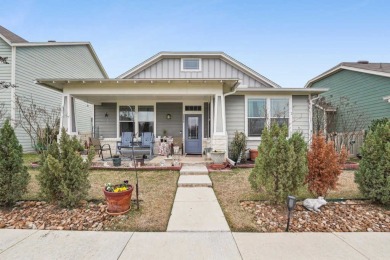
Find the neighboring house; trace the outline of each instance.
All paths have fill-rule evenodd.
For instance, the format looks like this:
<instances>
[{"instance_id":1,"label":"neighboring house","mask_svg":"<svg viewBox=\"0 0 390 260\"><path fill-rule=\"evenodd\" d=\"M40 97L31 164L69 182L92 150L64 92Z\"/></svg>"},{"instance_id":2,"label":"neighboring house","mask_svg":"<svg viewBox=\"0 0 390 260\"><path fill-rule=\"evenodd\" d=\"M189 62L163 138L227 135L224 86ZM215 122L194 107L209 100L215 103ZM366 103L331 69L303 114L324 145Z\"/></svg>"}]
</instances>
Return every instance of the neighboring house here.
<instances>
[{"instance_id":1,"label":"neighboring house","mask_svg":"<svg viewBox=\"0 0 390 260\"><path fill-rule=\"evenodd\" d=\"M360 130L366 129L373 119L390 118L390 105L388 101L390 97L390 63L370 63L366 61L358 62L343 62L318 76L308 81L304 88L316 89L317 88L327 88L330 90L320 95L326 99L327 104L335 108L340 105L340 100L346 100L358 112L365 115L361 118L365 121L361 125ZM348 117L347 113L345 108L335 111L338 116L343 116Z\"/></svg>"},{"instance_id":2,"label":"neighboring house","mask_svg":"<svg viewBox=\"0 0 390 260\"><path fill-rule=\"evenodd\" d=\"M62 92L66 106L63 110L72 116L62 119L62 124L72 133L72 118L76 113L72 113L70 98L74 97L94 104L94 126L99 128L99 136L103 137L105 142L120 140L122 132L130 131L136 133L140 136L142 132L153 132L155 136L172 136L175 142L183 144L184 153L193 154L201 154L207 146L215 150L228 150L228 144L232 141L235 131L244 132L248 137L248 147L257 148L262 130L271 121L288 124L289 132L302 132L307 141L311 133L311 95L322 93L327 89L283 88L223 52L161 52L150 58L114 79L98 80L94 79L50 78L38 78L37 83ZM131 115L130 108L136 112L133 118Z\"/></svg>"},{"instance_id":3,"label":"neighboring house","mask_svg":"<svg viewBox=\"0 0 390 260\"><path fill-rule=\"evenodd\" d=\"M7 57L8 64L0 63L0 81L10 82L16 85L16 88L6 89L0 90L0 105L2 103L7 113L5 116L11 118L11 122L19 121L19 112L15 105L15 98L18 96L30 99L32 98L37 105L46 107L50 111L52 108L61 107L62 94L56 91L34 84L34 81L38 78L67 78L71 79L84 78L106 79L108 77L94 50L89 42L29 42L13 33L5 28L0 26L0 57ZM91 132L93 112L93 106L76 99L75 104L76 115L75 131L80 132ZM29 137L25 131L20 127L16 127L16 134L26 153L34 150Z\"/></svg>"},{"instance_id":4,"label":"neighboring house","mask_svg":"<svg viewBox=\"0 0 390 260\"><path fill-rule=\"evenodd\" d=\"M374 119L390 118L390 103L388 102L390 97L390 63L370 63L366 61L358 62L343 62L307 82L305 89L316 89L327 88L330 90L320 95L324 98L324 102L317 107L323 110L322 125L322 129L329 134L334 136L336 143L343 144L350 148L350 152L353 154L359 153L359 148L363 142L364 132Z\"/></svg>"}]
</instances>

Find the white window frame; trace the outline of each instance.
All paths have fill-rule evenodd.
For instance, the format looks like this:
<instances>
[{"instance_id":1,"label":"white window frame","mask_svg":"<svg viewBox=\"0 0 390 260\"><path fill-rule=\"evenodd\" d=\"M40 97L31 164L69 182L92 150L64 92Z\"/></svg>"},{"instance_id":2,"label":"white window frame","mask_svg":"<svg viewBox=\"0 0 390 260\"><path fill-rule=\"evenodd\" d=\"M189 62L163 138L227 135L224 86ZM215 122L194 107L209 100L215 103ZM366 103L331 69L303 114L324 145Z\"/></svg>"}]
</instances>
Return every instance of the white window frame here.
<instances>
[{"instance_id":1,"label":"white window frame","mask_svg":"<svg viewBox=\"0 0 390 260\"><path fill-rule=\"evenodd\" d=\"M248 134L248 100L251 99L266 99L266 107L267 117L266 124L269 128L270 125L271 117L271 99L288 99L289 103L289 111L288 116L289 114L288 132L289 138L292 134L292 95L274 95L270 96L252 95L245 95L245 133L247 137L248 140L261 140L261 137L249 137Z\"/></svg>"},{"instance_id":2,"label":"white window frame","mask_svg":"<svg viewBox=\"0 0 390 260\"><path fill-rule=\"evenodd\" d=\"M198 72L202 70L202 59L200 58L181 58L181 71L186 72ZM198 60L199 66L199 68L197 69L185 69L184 66L184 60Z\"/></svg>"},{"instance_id":3,"label":"white window frame","mask_svg":"<svg viewBox=\"0 0 390 260\"><path fill-rule=\"evenodd\" d=\"M139 132L139 127L138 122L139 124L138 115L138 107L141 106L153 106L154 110L154 115L153 120L154 125L153 134L156 135L156 102L138 102L130 101L126 102L122 101L124 102L117 102L117 138L121 138L120 127L120 122L126 122L124 121L120 121L119 118L119 114L120 106L133 106L135 107L134 116L134 134L138 134L138 137L140 137Z\"/></svg>"}]
</instances>

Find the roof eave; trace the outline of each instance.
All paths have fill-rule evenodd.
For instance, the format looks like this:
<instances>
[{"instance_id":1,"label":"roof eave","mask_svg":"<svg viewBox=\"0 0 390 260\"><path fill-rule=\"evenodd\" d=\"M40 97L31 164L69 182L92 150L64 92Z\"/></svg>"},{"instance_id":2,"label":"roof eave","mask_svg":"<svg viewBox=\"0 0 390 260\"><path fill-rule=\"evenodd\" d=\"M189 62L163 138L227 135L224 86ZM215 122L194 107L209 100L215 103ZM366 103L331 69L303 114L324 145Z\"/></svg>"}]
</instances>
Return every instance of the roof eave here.
<instances>
[{"instance_id":1,"label":"roof eave","mask_svg":"<svg viewBox=\"0 0 390 260\"><path fill-rule=\"evenodd\" d=\"M306 94L320 94L325 92L329 90L328 88L317 88L313 89L301 88L280 88L276 89L270 88L241 88L243 89L238 88L236 92L237 93L241 93L239 92L246 93L250 92L255 93L287 93Z\"/></svg>"},{"instance_id":2,"label":"roof eave","mask_svg":"<svg viewBox=\"0 0 390 260\"><path fill-rule=\"evenodd\" d=\"M358 68L343 65L339 65L327 71L312 79L308 81L304 87L305 88L309 88L316 82L331 75L336 73L341 70L347 70L365 73L375 75L387 77L390 77L390 73L377 71L370 70Z\"/></svg>"}]
</instances>

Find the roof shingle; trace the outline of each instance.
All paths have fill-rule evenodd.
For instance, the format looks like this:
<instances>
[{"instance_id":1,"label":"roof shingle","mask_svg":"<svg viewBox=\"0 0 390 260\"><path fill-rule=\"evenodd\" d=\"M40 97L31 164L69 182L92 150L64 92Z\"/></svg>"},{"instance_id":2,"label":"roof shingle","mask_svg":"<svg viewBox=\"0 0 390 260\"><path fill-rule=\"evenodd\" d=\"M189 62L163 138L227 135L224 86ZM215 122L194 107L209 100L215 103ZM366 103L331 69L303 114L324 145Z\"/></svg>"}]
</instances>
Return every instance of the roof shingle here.
<instances>
[{"instance_id":1,"label":"roof shingle","mask_svg":"<svg viewBox=\"0 0 390 260\"><path fill-rule=\"evenodd\" d=\"M0 34L6 38L9 42L14 43L24 43L28 42L28 41L24 39L17 35L5 28L0 25Z\"/></svg>"}]
</instances>

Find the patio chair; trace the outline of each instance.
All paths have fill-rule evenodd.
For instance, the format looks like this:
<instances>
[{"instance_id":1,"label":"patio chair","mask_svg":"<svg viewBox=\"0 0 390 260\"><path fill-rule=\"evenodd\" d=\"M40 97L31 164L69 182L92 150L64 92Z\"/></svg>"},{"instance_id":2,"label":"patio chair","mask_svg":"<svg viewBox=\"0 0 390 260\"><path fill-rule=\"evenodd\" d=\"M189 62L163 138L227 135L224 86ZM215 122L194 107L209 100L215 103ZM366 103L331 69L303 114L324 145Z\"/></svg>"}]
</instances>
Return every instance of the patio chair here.
<instances>
[{"instance_id":1,"label":"patio chair","mask_svg":"<svg viewBox=\"0 0 390 260\"><path fill-rule=\"evenodd\" d=\"M152 158L153 152L154 141L154 137L152 132L143 132L141 136L141 147L144 148L148 148L150 149L149 154L150 158Z\"/></svg>"},{"instance_id":2,"label":"patio chair","mask_svg":"<svg viewBox=\"0 0 390 260\"><path fill-rule=\"evenodd\" d=\"M117 141L117 153L118 151L121 155L122 153L122 148L132 148L133 144L133 132L122 132L121 141Z\"/></svg>"},{"instance_id":3,"label":"patio chair","mask_svg":"<svg viewBox=\"0 0 390 260\"><path fill-rule=\"evenodd\" d=\"M100 159L101 156L102 160L104 160L103 153L103 151L108 151L110 152L110 156L112 157L112 153L110 145L108 144L101 145L100 139L96 138L89 138L90 147L93 147L95 151L97 151Z\"/></svg>"}]
</instances>

